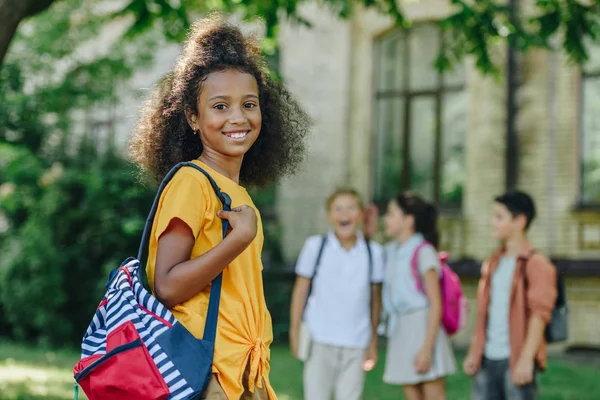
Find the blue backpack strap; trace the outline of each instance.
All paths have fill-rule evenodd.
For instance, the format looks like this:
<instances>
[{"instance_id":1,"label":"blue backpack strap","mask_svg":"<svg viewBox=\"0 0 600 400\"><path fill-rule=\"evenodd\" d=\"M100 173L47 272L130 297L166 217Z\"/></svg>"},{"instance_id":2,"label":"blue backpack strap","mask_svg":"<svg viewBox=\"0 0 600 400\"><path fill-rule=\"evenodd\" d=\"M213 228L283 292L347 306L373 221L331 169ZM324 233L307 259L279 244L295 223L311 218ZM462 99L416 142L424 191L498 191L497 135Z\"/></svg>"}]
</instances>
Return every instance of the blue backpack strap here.
<instances>
[{"instance_id":1,"label":"blue backpack strap","mask_svg":"<svg viewBox=\"0 0 600 400\"><path fill-rule=\"evenodd\" d=\"M163 191L178 170L183 167L190 167L197 170L207 177L214 191L221 202L225 211L231 211L231 198L224 192L222 192L210 174L200 167L192 162L183 162L174 166L165 177L159 187L145 225L139 249L137 258L140 262L140 267L137 272L139 281L142 282L142 269L145 268L145 262L143 262L144 252L148 248L151 231L153 223L160 199ZM216 336L216 330L222 283L222 271L212 282L206 322L203 339L214 343ZM229 228L229 222L223 218L222 223L222 237L225 238Z\"/></svg>"}]
</instances>

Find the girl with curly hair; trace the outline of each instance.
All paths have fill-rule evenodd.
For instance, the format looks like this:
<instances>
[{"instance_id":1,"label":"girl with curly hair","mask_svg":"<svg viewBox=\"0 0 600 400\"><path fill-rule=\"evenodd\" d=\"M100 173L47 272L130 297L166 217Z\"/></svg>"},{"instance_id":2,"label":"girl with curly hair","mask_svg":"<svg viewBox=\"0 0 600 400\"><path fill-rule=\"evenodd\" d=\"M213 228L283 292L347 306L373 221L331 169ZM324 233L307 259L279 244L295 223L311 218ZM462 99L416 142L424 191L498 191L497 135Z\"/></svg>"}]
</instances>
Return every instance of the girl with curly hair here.
<instances>
[{"instance_id":1,"label":"girl with curly hair","mask_svg":"<svg viewBox=\"0 0 600 400\"><path fill-rule=\"evenodd\" d=\"M240 29L214 16L194 23L182 54L172 72L145 106L132 141L132 156L142 169L160 181L176 163L189 160L209 172L220 188L232 198L232 211L224 212L207 178L194 168L181 168L163 191L152 229L146 272L155 295L195 337L201 338L204 328L211 282L219 273L224 272L213 363L213 375L203 399L277 399L269 381L269 347L273 339L271 318L265 303L262 276L261 250L264 240L260 215L244 186L263 186L295 171L303 158L309 125L308 117L285 88L271 77L256 41L242 35ZM228 219L232 229L224 240L221 235L221 219Z\"/></svg>"}]
</instances>

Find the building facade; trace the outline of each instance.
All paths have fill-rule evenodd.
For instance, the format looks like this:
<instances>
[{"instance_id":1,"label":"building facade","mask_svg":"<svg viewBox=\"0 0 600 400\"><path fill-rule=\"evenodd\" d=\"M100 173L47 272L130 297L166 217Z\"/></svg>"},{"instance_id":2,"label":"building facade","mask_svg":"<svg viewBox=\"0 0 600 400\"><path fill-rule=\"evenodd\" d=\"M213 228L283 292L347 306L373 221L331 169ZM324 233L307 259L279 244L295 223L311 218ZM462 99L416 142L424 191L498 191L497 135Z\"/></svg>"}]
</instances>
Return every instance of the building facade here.
<instances>
[{"instance_id":1,"label":"building facade","mask_svg":"<svg viewBox=\"0 0 600 400\"><path fill-rule=\"evenodd\" d=\"M440 205L443 248L449 251L473 298L479 263L496 247L489 234L490 212L494 197L509 187L518 187L534 196L539 214L531 230L531 239L538 250L550 256L566 277L571 310L570 344L600 345L600 323L590 316L600 312L600 48L591 47L590 60L583 68L570 64L563 53L538 50L516 55L514 64L507 63L509 49L498 47L493 55L502 71L502 79L482 75L469 59L441 75L432 66L444 38L435 22L450 12L448 0L432 0L425 2L403 1L403 9L413 25L407 30L395 28L392 20L373 11L357 10L350 20L339 20L330 10L310 3L301 10L313 27L286 25L280 31L280 71L290 89L299 98L314 120L315 128L309 144L310 150L302 172L279 185L277 212L283 226L283 251L292 263L307 236L326 230L324 199L338 186L354 185L366 199L383 204L400 190L411 189ZM532 5L532 0L521 0L523 10Z\"/></svg>"}]
</instances>

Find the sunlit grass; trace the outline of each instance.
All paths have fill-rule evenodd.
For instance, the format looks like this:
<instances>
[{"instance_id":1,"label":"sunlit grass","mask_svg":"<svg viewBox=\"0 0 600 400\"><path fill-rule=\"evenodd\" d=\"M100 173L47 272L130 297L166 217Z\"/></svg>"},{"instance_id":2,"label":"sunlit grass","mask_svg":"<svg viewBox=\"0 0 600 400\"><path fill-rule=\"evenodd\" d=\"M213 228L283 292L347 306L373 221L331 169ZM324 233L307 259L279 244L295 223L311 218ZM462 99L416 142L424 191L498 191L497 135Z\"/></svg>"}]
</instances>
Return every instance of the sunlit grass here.
<instances>
[{"instance_id":1,"label":"sunlit grass","mask_svg":"<svg viewBox=\"0 0 600 400\"><path fill-rule=\"evenodd\" d=\"M0 366L0 392L3 399L21 399L25 398L38 399L69 399L73 397L72 379L68 374L68 370L48 367L44 367L21 365L11 362L7 362Z\"/></svg>"},{"instance_id":2,"label":"sunlit grass","mask_svg":"<svg viewBox=\"0 0 600 400\"><path fill-rule=\"evenodd\" d=\"M73 388L72 369L79 358L77 351L51 351L0 341L0 400L62 400L73 399ZM539 400L595 400L600 398L600 368L556 360L552 360L547 371L541 378L542 388ZM278 395L279 400L302 400L302 363L292 358L286 346L274 346L271 355L271 381ZM375 370L367 376L364 400L402 400L401 388L383 384L382 380L384 359L382 359ZM456 374L448 379L448 400L468 400L470 396L470 380L462 374ZM87 399L80 390L79 399Z\"/></svg>"}]
</instances>

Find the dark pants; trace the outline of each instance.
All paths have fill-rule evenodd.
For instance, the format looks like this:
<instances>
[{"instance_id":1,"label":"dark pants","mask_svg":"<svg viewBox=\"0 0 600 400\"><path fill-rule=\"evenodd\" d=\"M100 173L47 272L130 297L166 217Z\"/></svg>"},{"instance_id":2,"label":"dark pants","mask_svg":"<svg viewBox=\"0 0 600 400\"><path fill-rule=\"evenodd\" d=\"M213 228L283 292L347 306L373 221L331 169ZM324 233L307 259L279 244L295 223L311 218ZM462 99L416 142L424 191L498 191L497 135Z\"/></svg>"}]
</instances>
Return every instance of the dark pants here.
<instances>
[{"instance_id":1,"label":"dark pants","mask_svg":"<svg viewBox=\"0 0 600 400\"><path fill-rule=\"evenodd\" d=\"M472 391L472 400L535 400L537 390L536 381L536 375L534 372L534 379L532 383L519 387L514 384L510 375L509 360L492 360L484 359L482 365L480 372L475 376Z\"/></svg>"}]
</instances>

